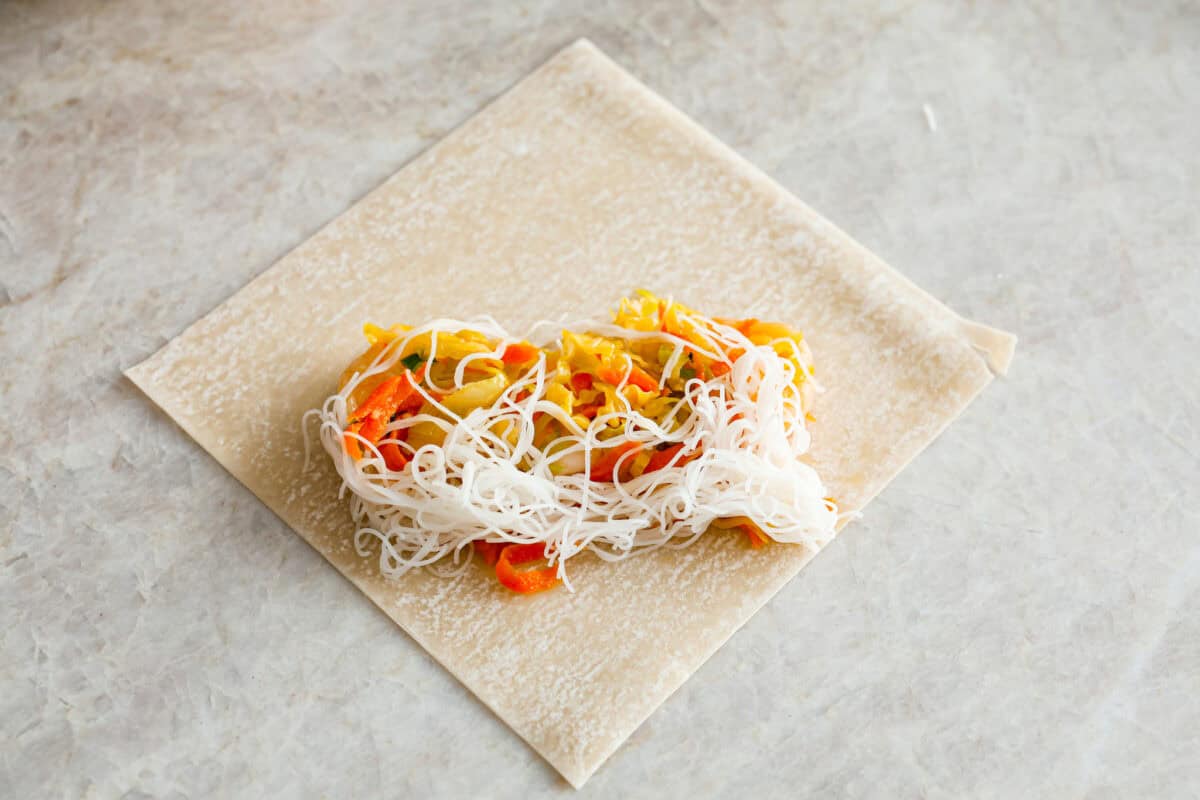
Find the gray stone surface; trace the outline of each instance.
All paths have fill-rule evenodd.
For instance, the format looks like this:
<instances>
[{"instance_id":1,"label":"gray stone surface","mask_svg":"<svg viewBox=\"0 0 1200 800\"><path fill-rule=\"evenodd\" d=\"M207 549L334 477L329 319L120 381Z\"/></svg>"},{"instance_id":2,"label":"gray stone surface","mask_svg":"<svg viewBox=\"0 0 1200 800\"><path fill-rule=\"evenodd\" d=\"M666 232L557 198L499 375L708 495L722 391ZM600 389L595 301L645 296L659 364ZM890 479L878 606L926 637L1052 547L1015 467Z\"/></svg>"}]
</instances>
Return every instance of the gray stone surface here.
<instances>
[{"instance_id":1,"label":"gray stone surface","mask_svg":"<svg viewBox=\"0 0 1200 800\"><path fill-rule=\"evenodd\" d=\"M415 10L388 3L159 3L119 1L0 4L0 684L0 797L436 796L555 797L572 793L558 776L120 376L562 45L582 35L956 310L1021 335L1015 366L813 563L631 738L579 794L586 797L743 796L936 797L1200 797L1200 603L1199 235L1195 188L1200 180L1200 12L1192 3L838 3L459 3Z\"/></svg>"}]
</instances>

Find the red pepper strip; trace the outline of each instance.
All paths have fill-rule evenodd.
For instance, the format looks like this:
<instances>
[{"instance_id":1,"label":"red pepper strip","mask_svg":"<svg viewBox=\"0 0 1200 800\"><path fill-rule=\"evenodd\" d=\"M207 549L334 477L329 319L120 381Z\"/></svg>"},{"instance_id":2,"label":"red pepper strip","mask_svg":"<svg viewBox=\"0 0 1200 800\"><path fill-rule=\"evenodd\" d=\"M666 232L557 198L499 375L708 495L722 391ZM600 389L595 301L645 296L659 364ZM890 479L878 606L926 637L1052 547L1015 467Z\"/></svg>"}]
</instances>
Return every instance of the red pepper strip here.
<instances>
[{"instance_id":1,"label":"red pepper strip","mask_svg":"<svg viewBox=\"0 0 1200 800\"><path fill-rule=\"evenodd\" d=\"M507 345L501 356L503 363L508 364L522 364L530 362L537 358L540 349L529 343L516 343Z\"/></svg>"},{"instance_id":2,"label":"red pepper strip","mask_svg":"<svg viewBox=\"0 0 1200 800\"><path fill-rule=\"evenodd\" d=\"M400 405L397 410L397 413L402 413L419 410L425 400L421 393L414 389ZM430 392L431 396L435 397L435 399L440 399L436 393Z\"/></svg>"},{"instance_id":3,"label":"red pepper strip","mask_svg":"<svg viewBox=\"0 0 1200 800\"><path fill-rule=\"evenodd\" d=\"M380 382L367 398L356 410L352 418L353 421L360 421L365 419L386 406L392 396L403 383L402 376L389 376Z\"/></svg>"},{"instance_id":4,"label":"red pepper strip","mask_svg":"<svg viewBox=\"0 0 1200 800\"><path fill-rule=\"evenodd\" d=\"M718 377L729 372L731 367L723 362L714 362L711 366L711 371L714 377Z\"/></svg>"},{"instance_id":5,"label":"red pepper strip","mask_svg":"<svg viewBox=\"0 0 1200 800\"><path fill-rule=\"evenodd\" d=\"M396 442L390 439L383 442L379 445L379 450L388 469L392 471L402 471L407 464L409 459Z\"/></svg>"},{"instance_id":6,"label":"red pepper strip","mask_svg":"<svg viewBox=\"0 0 1200 800\"><path fill-rule=\"evenodd\" d=\"M738 526L746 535L749 540L751 547L757 549L768 543L768 537L763 533L753 524L746 523Z\"/></svg>"},{"instance_id":7,"label":"red pepper strip","mask_svg":"<svg viewBox=\"0 0 1200 800\"><path fill-rule=\"evenodd\" d=\"M344 442L347 451L356 461L362 454L358 439L350 434L357 434L371 443L377 442L383 434L387 424L409 397L415 393L411 377L412 373L407 372L401 376L390 376L380 383L363 404L356 409L353 423L347 427Z\"/></svg>"},{"instance_id":8,"label":"red pepper strip","mask_svg":"<svg viewBox=\"0 0 1200 800\"><path fill-rule=\"evenodd\" d=\"M591 375L587 373L574 373L571 377L571 387L577 391L583 391L593 389L593 379Z\"/></svg>"},{"instance_id":9,"label":"red pepper strip","mask_svg":"<svg viewBox=\"0 0 1200 800\"><path fill-rule=\"evenodd\" d=\"M369 417L377 415L394 407L388 419L399 410L420 407L420 394L415 391L415 384L423 380L428 364L423 364L414 372L406 370L404 374L397 376L390 376L381 382L362 404L358 406L351 418L352 422L363 421ZM412 395L418 399L414 406Z\"/></svg>"},{"instance_id":10,"label":"red pepper strip","mask_svg":"<svg viewBox=\"0 0 1200 800\"><path fill-rule=\"evenodd\" d=\"M512 591L525 594L543 591L558 586L561 582L556 575L556 569L552 567L522 571L515 570L514 566L535 562L545 558L545 546L540 543L505 545L501 550L495 566L496 575L501 584Z\"/></svg>"},{"instance_id":11,"label":"red pepper strip","mask_svg":"<svg viewBox=\"0 0 1200 800\"><path fill-rule=\"evenodd\" d=\"M411 384L403 378L396 378L393 383L391 379L387 382L391 384L389 394L382 398L381 402L367 411L359 423L358 434L370 442L375 444L382 436L389 421L399 410L404 401L410 397L413 392Z\"/></svg>"},{"instance_id":12,"label":"red pepper strip","mask_svg":"<svg viewBox=\"0 0 1200 800\"><path fill-rule=\"evenodd\" d=\"M632 365L627 382L645 391L658 391L658 382L637 365ZM602 367L597 370L597 376L603 380L615 386L620 385L624 377L624 373L612 367Z\"/></svg>"},{"instance_id":13,"label":"red pepper strip","mask_svg":"<svg viewBox=\"0 0 1200 800\"><path fill-rule=\"evenodd\" d=\"M593 464L589 476L590 480L597 482L614 482L616 478L616 470L618 462L627 452L632 456L624 461L626 465L630 464L637 452L642 448L642 444L635 442L627 442L614 448L607 450L601 458Z\"/></svg>"},{"instance_id":14,"label":"red pepper strip","mask_svg":"<svg viewBox=\"0 0 1200 800\"><path fill-rule=\"evenodd\" d=\"M494 567L497 563L501 552L507 545L500 543L489 542L485 540L474 540L472 543L475 551L480 554L487 564Z\"/></svg>"},{"instance_id":15,"label":"red pepper strip","mask_svg":"<svg viewBox=\"0 0 1200 800\"><path fill-rule=\"evenodd\" d=\"M654 453L644 469L643 474L655 471L668 466L677 454L681 452L684 446L683 443L677 443ZM681 466L689 461L691 457L690 455L682 458L677 461L674 466Z\"/></svg>"}]
</instances>

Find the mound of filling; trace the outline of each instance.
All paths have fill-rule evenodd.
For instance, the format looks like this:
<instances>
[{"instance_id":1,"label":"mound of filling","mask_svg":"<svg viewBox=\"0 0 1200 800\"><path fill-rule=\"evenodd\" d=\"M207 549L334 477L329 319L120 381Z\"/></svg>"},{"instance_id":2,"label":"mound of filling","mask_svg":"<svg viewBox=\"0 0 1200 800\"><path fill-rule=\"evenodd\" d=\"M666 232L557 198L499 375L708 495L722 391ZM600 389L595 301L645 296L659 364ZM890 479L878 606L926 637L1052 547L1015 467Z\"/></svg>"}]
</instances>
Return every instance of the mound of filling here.
<instances>
[{"instance_id":1,"label":"mound of filling","mask_svg":"<svg viewBox=\"0 0 1200 800\"><path fill-rule=\"evenodd\" d=\"M394 577L424 565L449 575L466 568L473 551L493 567L499 582L515 592L535 592L568 583L567 561L585 550L611 561L656 548L687 546L711 528L738 530L755 549L773 541L819 548L832 536L838 513L815 471L801 459L809 446L808 413L815 386L811 352L800 333L780 323L706 317L676 302L643 292L621 301L610 320L533 328L556 333L552 341L513 337L490 317L467 321L440 319L422 325L364 326L369 346L342 374L339 390L318 409L322 441L352 498L356 548L364 556L377 549L382 573Z\"/></svg>"}]
</instances>

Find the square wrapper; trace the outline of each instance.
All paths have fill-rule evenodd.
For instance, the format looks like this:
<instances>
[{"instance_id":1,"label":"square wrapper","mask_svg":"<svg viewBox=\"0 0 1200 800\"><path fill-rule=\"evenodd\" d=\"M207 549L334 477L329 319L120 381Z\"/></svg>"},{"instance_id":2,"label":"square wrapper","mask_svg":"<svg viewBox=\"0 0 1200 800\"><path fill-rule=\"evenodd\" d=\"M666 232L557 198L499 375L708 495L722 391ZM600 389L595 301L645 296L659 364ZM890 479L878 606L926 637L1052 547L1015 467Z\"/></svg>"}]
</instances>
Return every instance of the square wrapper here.
<instances>
[{"instance_id":1,"label":"square wrapper","mask_svg":"<svg viewBox=\"0 0 1200 800\"><path fill-rule=\"evenodd\" d=\"M601 315L626 291L640 285L712 314L781 320L805 330L824 387L814 411L812 460L843 509L859 509L950 422L1011 358L1012 336L965 320L924 293L613 64L585 40L567 48L127 375L204 447L577 787L655 708L815 554L788 545L749 550L733 536L709 535L684 551L659 551L615 565L581 557L571 563L575 589L521 598L504 590L478 565L453 580L418 572L393 583L380 576L375 558L357 556L337 476L323 456L306 472L300 416L330 394L344 365L362 349L361 321L393 322L490 313L516 333L538 319Z\"/></svg>"}]
</instances>

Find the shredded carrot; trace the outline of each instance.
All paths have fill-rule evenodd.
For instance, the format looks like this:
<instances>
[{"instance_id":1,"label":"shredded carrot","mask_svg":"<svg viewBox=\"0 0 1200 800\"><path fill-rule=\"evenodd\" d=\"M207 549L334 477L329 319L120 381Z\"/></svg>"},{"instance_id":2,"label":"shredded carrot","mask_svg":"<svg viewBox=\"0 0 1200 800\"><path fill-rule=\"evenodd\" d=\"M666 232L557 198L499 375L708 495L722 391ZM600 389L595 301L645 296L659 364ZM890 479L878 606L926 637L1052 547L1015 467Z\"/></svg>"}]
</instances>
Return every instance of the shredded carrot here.
<instances>
[{"instance_id":1,"label":"shredded carrot","mask_svg":"<svg viewBox=\"0 0 1200 800\"><path fill-rule=\"evenodd\" d=\"M596 371L596 375L602 380L615 386L619 385L623 382L624 376L620 370L607 366L600 366Z\"/></svg>"}]
</instances>

